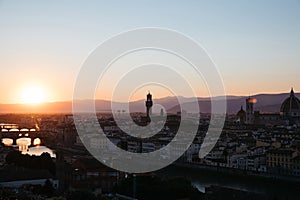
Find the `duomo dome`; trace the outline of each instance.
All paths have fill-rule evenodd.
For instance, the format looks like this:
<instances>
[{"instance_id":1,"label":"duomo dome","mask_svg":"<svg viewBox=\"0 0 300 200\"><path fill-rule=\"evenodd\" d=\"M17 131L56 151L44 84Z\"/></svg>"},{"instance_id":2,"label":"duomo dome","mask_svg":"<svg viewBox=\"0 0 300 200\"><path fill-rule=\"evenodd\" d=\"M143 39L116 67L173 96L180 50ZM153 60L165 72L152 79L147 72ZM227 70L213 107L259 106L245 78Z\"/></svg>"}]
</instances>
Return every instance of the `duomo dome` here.
<instances>
[{"instance_id":1,"label":"duomo dome","mask_svg":"<svg viewBox=\"0 0 300 200\"><path fill-rule=\"evenodd\" d=\"M283 102L280 110L280 114L285 117L300 117L300 101L295 95L293 89L292 89L289 97Z\"/></svg>"}]
</instances>

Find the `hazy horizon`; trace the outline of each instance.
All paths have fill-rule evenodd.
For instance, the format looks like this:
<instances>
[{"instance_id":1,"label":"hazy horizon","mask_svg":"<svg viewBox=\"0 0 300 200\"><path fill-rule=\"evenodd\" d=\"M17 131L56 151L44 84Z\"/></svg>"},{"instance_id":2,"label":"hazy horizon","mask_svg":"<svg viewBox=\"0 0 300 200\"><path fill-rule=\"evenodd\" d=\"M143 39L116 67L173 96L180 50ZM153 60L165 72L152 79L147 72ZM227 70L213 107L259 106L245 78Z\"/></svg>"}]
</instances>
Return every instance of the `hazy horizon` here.
<instances>
[{"instance_id":1,"label":"hazy horizon","mask_svg":"<svg viewBox=\"0 0 300 200\"><path fill-rule=\"evenodd\" d=\"M71 102L74 100L72 99L68 99L70 100L54 101L46 101L38 103L4 103L0 102L0 104L5 105L5 104L14 105L26 105L30 106L39 105L50 103L58 103ZM225 97L239 98L245 98L250 96L267 95L276 95L287 94L287 96L290 92L291 91L286 92L274 93L260 93L248 95L236 95L226 94ZM155 101L155 99L175 98L176 97L190 99L188 98L193 98L195 97L179 96L163 96L157 97L153 96L153 100ZM74 101L111 101L113 100L105 99L79 99L77 100ZM197 96L196 98L207 100L214 98L224 97L225 96L212 96L214 97ZM146 94L145 97L140 99L135 99L129 102L132 102L145 101L146 98ZM125 101L114 101L112 102L121 103L128 103ZM300 91L298 92L294 90L296 95L300 95Z\"/></svg>"}]
</instances>

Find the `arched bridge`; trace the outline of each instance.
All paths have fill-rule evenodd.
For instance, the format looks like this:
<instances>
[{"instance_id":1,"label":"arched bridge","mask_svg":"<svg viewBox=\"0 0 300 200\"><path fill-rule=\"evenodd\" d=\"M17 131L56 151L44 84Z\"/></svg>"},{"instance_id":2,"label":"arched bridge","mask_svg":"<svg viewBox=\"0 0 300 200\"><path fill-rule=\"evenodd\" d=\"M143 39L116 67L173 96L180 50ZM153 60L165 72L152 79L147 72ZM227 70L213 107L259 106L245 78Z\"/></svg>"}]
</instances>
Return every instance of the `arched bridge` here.
<instances>
[{"instance_id":1,"label":"arched bridge","mask_svg":"<svg viewBox=\"0 0 300 200\"><path fill-rule=\"evenodd\" d=\"M22 137L31 138L32 145L35 138L41 138L40 132L37 129L36 131L36 127L28 127L22 126L15 124L0 124L0 138L2 143L2 138L8 138L13 139L13 144L16 144L16 140L19 138L24 138Z\"/></svg>"}]
</instances>

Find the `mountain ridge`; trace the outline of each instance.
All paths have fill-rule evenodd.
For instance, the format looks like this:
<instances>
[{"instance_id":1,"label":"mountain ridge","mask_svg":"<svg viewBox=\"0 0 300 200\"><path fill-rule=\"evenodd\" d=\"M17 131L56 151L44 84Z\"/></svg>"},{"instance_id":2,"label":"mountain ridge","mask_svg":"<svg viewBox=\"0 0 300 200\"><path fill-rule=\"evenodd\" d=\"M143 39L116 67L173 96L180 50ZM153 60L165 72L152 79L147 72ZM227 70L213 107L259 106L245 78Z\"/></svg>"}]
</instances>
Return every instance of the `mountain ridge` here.
<instances>
[{"instance_id":1,"label":"mountain ridge","mask_svg":"<svg viewBox=\"0 0 300 200\"><path fill-rule=\"evenodd\" d=\"M26 104L0 104L0 113L72 113L72 101L60 101L58 102L48 102L34 105ZM259 94L250 96L257 99L257 103L255 105L255 110L258 110L263 113L279 113L281 104L285 99L289 97L290 93L282 93L278 94ZM175 113L180 111L179 100L188 108L187 112L192 112L192 102L196 99L187 97L179 96L178 99L174 96L169 96L163 98L153 99L154 104L159 104L163 106L168 112ZM233 114L239 111L241 106L245 107L245 103L247 96L241 96L227 95L227 111L229 114ZM111 112L111 101L98 99L95 102L96 112ZM204 113L209 113L210 111L211 102L209 97L196 97L200 107L200 111ZM129 108L130 112L145 112L145 100L137 100L129 103ZM114 112L122 111L123 110L128 111L128 107L126 103L122 102L112 102L115 107ZM82 112L86 110L87 105L94 100L76 100ZM211 101L219 101L225 96L219 96L217 97L213 97ZM299 99L300 97L300 93L294 93ZM161 109L157 110L154 112L159 112Z\"/></svg>"}]
</instances>

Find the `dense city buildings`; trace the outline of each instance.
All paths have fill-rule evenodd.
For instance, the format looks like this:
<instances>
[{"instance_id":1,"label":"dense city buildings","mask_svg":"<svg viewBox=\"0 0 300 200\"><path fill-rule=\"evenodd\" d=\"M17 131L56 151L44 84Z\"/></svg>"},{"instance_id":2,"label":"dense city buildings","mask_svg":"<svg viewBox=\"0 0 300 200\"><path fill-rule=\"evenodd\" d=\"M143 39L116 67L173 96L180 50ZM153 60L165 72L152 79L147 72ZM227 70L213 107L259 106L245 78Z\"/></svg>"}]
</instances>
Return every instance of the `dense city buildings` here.
<instances>
[{"instance_id":1,"label":"dense city buildings","mask_svg":"<svg viewBox=\"0 0 300 200\"><path fill-rule=\"evenodd\" d=\"M47 195L42 192L37 193L24 188L24 185L38 185L45 187L50 184L54 192L50 195L61 195L67 191L85 191L102 197L112 195L116 198L122 199L122 194L115 193L119 185L133 175L115 170L109 167L110 163L118 161L118 155L112 152L114 145L124 150L135 153L147 153L156 151L166 146L172 141L178 130L182 113L166 113L167 117L163 128L155 135L146 139L138 139L127 134L119 128L113 117L112 113L98 113L97 117L102 130L111 143L98 137L94 129L89 127L94 125L89 123L87 116L83 114L82 119L87 126L85 138L80 138L75 127L73 115L67 114L0 115L0 119L5 119L1 125L2 143L0 150L0 183L3 188L16 188L20 191L27 191L33 196L37 194ZM300 182L300 129L299 118L300 108L299 100L292 89L289 97L284 101L278 113L261 113L256 110L255 104L257 100L251 97L245 99L246 111L243 104L237 114L227 114L225 125L221 135L211 152L203 158L199 159L199 152L210 123L210 114L201 113L200 124L194 142L188 149L173 165L183 167L187 170L193 168L250 177L270 178L280 180L287 180L293 182ZM150 118L155 119L150 122L159 127L164 113L151 113L151 108L153 104L152 96L149 92L146 97L146 113L131 113L133 121L141 125L147 125ZM86 149L83 143L88 144L93 150L107 153L107 161L105 165L95 159ZM179 155L185 145L178 142L170 152L165 152L159 159L163 160L170 156ZM204 199L219 193L228 192L227 189L212 186L207 188L207 191L216 191L212 193L206 191ZM34 164L39 158L47 160L47 166L29 164L25 165L18 161L26 159ZM27 138L29 143L21 145L22 138ZM250 194L237 192L240 196L249 196ZM127 192L125 196L134 196L134 193ZM262 198L268 194L256 194ZM186 115L192 118L192 114L184 113ZM154 171L150 177L157 176ZM8 140L11 135L12 141ZM148 176L146 173L141 176Z\"/></svg>"}]
</instances>

